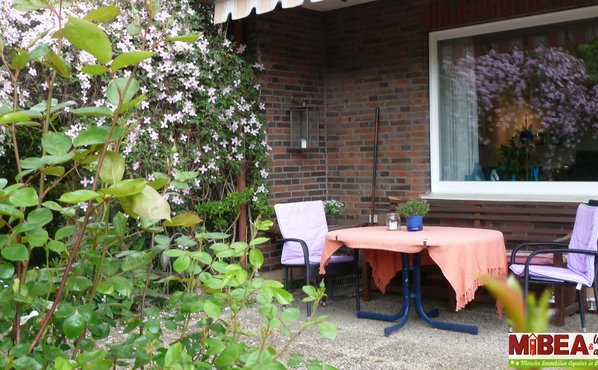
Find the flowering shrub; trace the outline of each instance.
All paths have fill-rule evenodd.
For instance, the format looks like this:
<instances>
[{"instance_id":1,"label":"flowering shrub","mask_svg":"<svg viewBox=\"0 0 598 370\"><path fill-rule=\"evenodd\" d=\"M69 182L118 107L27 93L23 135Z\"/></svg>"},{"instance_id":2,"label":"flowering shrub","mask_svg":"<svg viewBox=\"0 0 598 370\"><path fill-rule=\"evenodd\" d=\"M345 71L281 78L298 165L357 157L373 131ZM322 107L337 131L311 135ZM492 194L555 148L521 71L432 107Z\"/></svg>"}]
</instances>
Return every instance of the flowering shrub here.
<instances>
[{"instance_id":1,"label":"flowering shrub","mask_svg":"<svg viewBox=\"0 0 598 370\"><path fill-rule=\"evenodd\" d=\"M562 48L540 46L527 52L515 48L512 52L500 53L492 50L487 54L476 57L470 54L454 63L449 60L444 61L443 68L457 70L461 76L472 75L471 71L475 71L476 95L480 117L491 123L490 129L504 129L519 125L517 113L523 111L527 112L527 119L538 121L547 139L546 144L553 150L548 150L546 154L553 155L556 146L572 149L578 145L586 134L596 135L598 127L598 86L592 86L583 61ZM550 156L546 165L550 166Z\"/></svg>"},{"instance_id":2,"label":"flowering shrub","mask_svg":"<svg viewBox=\"0 0 598 370\"><path fill-rule=\"evenodd\" d=\"M155 10L150 24L142 1L133 2L119 1L121 12L112 22L102 24L103 29L111 39L119 40L112 45L115 53L129 52L144 47L151 48L156 56L141 61L135 70L140 91L144 97L138 104L136 119L128 118L128 129L122 144L122 154L127 164L138 174L152 182L161 173L172 175L191 171L198 172L198 176L186 185L175 181L164 196L171 201L174 209L193 209L197 203L222 200L230 193L236 191L236 179L244 165L247 169L247 184L252 194L248 200L256 214L265 209L269 195L267 187L268 148L263 118L258 113L264 106L259 100L259 86L253 73L262 69L260 64L251 65L241 57L245 49L243 45L237 47L222 35L215 32L198 32L209 21L201 11L196 11L189 1L168 2ZM105 97L101 84L108 81L105 75L85 72L83 67L95 61L88 52L71 47L69 40L64 40L63 58L75 79L65 80L53 86L55 96L68 96L65 109L80 104L114 108L114 104ZM0 0L0 22L6 47L26 49L41 45L57 45L57 40L52 36L58 27L57 18L48 12L20 13L11 9L12 0ZM31 99L48 89L47 83L37 84L36 79L42 72L41 66L31 65L22 71L25 75L18 104L23 107L36 103ZM90 116L74 121L65 114L59 121L72 139L87 127L107 125L107 116ZM112 5L114 1L77 1L68 12L82 17L96 7ZM15 90L7 72L0 70L0 101L10 101ZM195 43L169 42L168 37L197 32ZM6 149L11 145L5 129L0 132L0 156L6 155ZM84 169L78 172L84 185L88 185L92 174ZM232 217L221 229L229 229L236 217ZM62 22L66 22L66 11L62 16ZM122 76L127 77L128 71L123 71ZM38 39L40 33L46 34Z\"/></svg>"},{"instance_id":3,"label":"flowering shrub","mask_svg":"<svg viewBox=\"0 0 598 370\"><path fill-rule=\"evenodd\" d=\"M314 317L295 329L291 325L301 316L297 308L280 306L290 304L293 298L278 282L255 277L265 258L258 247L269 239L256 236L271 226L271 221L254 220L250 242L229 242L230 234L209 232L199 226L203 221L193 213L176 210L175 189L190 189L197 180L204 187L200 161L194 171L176 166L176 149L163 159L164 172L142 173L142 164L125 160L134 153L131 134L152 125L154 117L147 117L143 106L155 96L145 66L152 65L158 70L168 70L174 65L163 48L179 51L202 47L201 35L177 24L169 15L191 16L177 8L162 8L155 1L134 1L96 9L83 1L69 9L43 1L16 0L14 11L5 0L0 0L0 13L4 40L0 45L3 93L0 97L0 124L11 143L6 153L14 163L15 176L0 174L0 367L4 369L69 369L154 368L177 369L210 368L283 368L289 347L288 343L279 351L268 343L272 335L288 335L289 341L314 326L323 337L334 338L337 328L323 317ZM257 329L241 327L241 313L251 307L262 320ZM176 281L183 289L165 297L157 293L154 286ZM163 276L154 271L154 265L171 257L173 275ZM316 309L325 289L308 286L304 290ZM32 131L27 156L22 155L22 134ZM128 30L112 40L104 29ZM227 165L224 157L214 163L220 170ZM204 172L208 179L219 177L222 172ZM286 364L293 367L302 361L294 356ZM41 264L32 260L36 251L43 256ZM124 335L107 339L116 328ZM247 161L254 154L238 149ZM167 330L177 334L173 340L164 336ZM252 139L243 141L243 148L251 148ZM23 26L23 32L16 32L12 25ZM243 129L243 136L254 137L250 131ZM248 128L258 126L248 118Z\"/></svg>"},{"instance_id":4,"label":"flowering shrub","mask_svg":"<svg viewBox=\"0 0 598 370\"><path fill-rule=\"evenodd\" d=\"M324 204L324 209L326 214L329 215L333 216L337 216L341 214L345 206L341 201L333 199L334 200L327 200L323 202Z\"/></svg>"}]
</instances>

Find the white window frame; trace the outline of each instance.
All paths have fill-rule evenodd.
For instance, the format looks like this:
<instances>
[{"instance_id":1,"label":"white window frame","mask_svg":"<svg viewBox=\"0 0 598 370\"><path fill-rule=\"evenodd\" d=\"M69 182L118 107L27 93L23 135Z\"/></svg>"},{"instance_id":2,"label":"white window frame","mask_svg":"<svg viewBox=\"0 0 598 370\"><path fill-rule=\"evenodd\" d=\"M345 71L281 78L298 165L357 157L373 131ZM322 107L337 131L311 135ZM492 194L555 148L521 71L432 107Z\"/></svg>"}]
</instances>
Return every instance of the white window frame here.
<instances>
[{"instance_id":1,"label":"white window frame","mask_svg":"<svg viewBox=\"0 0 598 370\"><path fill-rule=\"evenodd\" d=\"M515 200L545 199L550 200L586 200L591 197L598 197L598 182L555 182L543 181L539 182L523 181L440 181L440 167L439 108L438 104L439 97L438 82L439 72L438 53L438 41L525 28L550 24L593 18L598 14L598 6L590 6L581 8L513 19L434 32L429 33L429 40L430 136L431 174L431 193L428 197L451 198L506 199Z\"/></svg>"}]
</instances>

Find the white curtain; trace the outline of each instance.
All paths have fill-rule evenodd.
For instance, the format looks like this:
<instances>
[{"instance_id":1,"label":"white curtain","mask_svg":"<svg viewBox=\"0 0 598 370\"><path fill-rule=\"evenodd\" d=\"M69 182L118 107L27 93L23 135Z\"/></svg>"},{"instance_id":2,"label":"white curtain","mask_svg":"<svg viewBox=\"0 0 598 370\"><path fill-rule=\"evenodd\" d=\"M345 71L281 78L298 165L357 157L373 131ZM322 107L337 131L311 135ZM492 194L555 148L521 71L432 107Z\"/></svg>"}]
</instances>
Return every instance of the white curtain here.
<instances>
[{"instance_id":1,"label":"white curtain","mask_svg":"<svg viewBox=\"0 0 598 370\"><path fill-rule=\"evenodd\" d=\"M439 51L440 64L439 93L440 158L441 164L441 181L457 181L470 180L475 164L479 162L478 133L478 109L477 104L475 70L472 41L468 39L460 39L447 42L440 46Z\"/></svg>"}]
</instances>

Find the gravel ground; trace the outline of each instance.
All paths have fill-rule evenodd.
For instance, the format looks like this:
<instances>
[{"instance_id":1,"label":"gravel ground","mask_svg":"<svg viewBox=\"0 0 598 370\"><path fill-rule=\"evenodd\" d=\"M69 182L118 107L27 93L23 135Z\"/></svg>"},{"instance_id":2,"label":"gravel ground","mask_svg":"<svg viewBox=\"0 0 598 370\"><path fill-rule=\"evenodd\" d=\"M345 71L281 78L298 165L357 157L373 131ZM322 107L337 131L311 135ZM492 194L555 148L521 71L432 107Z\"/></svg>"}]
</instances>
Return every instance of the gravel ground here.
<instances>
[{"instance_id":1,"label":"gravel ground","mask_svg":"<svg viewBox=\"0 0 598 370\"><path fill-rule=\"evenodd\" d=\"M316 331L315 326L309 329L295 340L288 354L301 354L307 359L318 359L323 363L332 365L341 370L442 369L506 369L508 364L508 326L505 320L498 318L496 307L490 303L474 302L459 312L448 312L446 301L424 298L423 303L426 309L438 308L440 312L437 320L478 326L480 334L474 335L431 328L413 311L405 326L388 337L384 337L384 328L393 324L369 319L357 319L355 312L355 301L352 297L329 297L327 305L318 307L316 315L328 315L330 320L337 326L337 338L333 340L324 339ZM361 310L390 314L395 313L400 307L401 297L397 294L373 294L373 299L368 302L361 302ZM574 315L567 318L564 326L558 327L551 325L547 331L568 333L581 331L579 315ZM262 319L255 311L246 310L240 315L246 329L253 331L260 326ZM293 292L297 300L293 305L301 310L301 321L296 323L297 328L306 318L306 304L301 302L302 292L298 289ZM598 319L595 312L586 314L588 333L598 333ZM286 337L271 338L271 344L280 351L286 342ZM122 336L115 332L107 342L122 340ZM169 338L167 333L165 337L166 342L175 341L176 337ZM274 276L262 276L268 279L278 278ZM345 292L350 295L352 287ZM252 337L249 341L258 340ZM344 294L342 290L336 294Z\"/></svg>"},{"instance_id":2,"label":"gravel ground","mask_svg":"<svg viewBox=\"0 0 598 370\"><path fill-rule=\"evenodd\" d=\"M318 338L316 334L299 337L293 349L310 357L319 359L340 369L377 369L381 370L398 369L506 369L508 364L508 326L504 319L498 319L496 307L489 303L474 303L459 312L447 312L446 301L424 300L424 306L428 309L437 308L441 311L438 320L479 326L479 335L473 335L436 329L429 326L413 312L405 326L388 337L384 337L384 329L390 323L367 319L357 319L355 315L354 299L348 298L329 302L326 306L318 308L318 314L326 314L338 327L338 337L333 341ZM362 302L362 310L386 313L394 313L399 309L400 296L394 295L375 295L371 302ZM548 332L580 332L580 322L579 315L574 315L567 318L564 326L558 327L551 325ZM589 333L598 332L598 319L595 313L588 313L586 317ZM305 304L297 304L305 318Z\"/></svg>"}]
</instances>

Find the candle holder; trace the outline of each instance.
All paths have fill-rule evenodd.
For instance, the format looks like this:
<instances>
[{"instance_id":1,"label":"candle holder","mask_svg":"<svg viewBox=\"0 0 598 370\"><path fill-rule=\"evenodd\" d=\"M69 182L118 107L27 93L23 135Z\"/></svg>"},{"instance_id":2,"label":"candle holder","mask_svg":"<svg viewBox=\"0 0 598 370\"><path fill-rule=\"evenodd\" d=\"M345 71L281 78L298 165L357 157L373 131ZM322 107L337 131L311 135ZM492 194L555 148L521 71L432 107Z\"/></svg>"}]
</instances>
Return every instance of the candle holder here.
<instances>
[{"instance_id":1,"label":"candle holder","mask_svg":"<svg viewBox=\"0 0 598 370\"><path fill-rule=\"evenodd\" d=\"M400 229L400 218L398 214L397 213L391 212L386 215L386 226L388 231L396 231Z\"/></svg>"}]
</instances>

